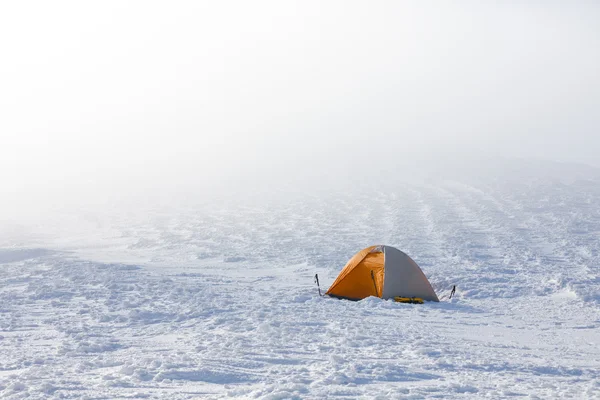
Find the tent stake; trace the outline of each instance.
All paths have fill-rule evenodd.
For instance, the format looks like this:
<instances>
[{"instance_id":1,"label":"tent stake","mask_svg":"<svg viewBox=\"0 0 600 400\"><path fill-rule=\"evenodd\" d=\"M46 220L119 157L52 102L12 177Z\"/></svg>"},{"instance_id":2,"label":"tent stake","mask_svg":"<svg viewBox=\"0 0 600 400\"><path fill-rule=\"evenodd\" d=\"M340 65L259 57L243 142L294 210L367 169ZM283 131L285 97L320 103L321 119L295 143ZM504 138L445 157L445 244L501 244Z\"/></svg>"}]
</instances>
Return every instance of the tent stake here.
<instances>
[{"instance_id":1,"label":"tent stake","mask_svg":"<svg viewBox=\"0 0 600 400\"><path fill-rule=\"evenodd\" d=\"M318 274L315 274L315 281L318 287L319 296L323 297L322 296L321 292L318 278Z\"/></svg>"}]
</instances>

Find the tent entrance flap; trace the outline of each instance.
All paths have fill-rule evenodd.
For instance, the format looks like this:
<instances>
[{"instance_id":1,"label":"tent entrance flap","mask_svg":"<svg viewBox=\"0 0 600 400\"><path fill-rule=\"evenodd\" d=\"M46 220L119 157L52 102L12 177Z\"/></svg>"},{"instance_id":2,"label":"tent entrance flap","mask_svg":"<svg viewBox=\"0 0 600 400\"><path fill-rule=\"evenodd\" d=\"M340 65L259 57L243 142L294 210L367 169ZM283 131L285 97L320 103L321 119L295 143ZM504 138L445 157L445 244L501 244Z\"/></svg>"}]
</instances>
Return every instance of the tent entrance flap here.
<instances>
[{"instance_id":1,"label":"tent entrance flap","mask_svg":"<svg viewBox=\"0 0 600 400\"><path fill-rule=\"evenodd\" d=\"M335 282L326 294L341 297L356 299L362 299L371 296L375 296L380 297L383 286L383 253L379 252L377 253L370 253L350 271L348 271L344 278Z\"/></svg>"},{"instance_id":2,"label":"tent entrance flap","mask_svg":"<svg viewBox=\"0 0 600 400\"><path fill-rule=\"evenodd\" d=\"M371 270L371 277L374 285L375 293L376 296L379 297L379 292L377 288L377 285L375 277L373 270Z\"/></svg>"}]
</instances>

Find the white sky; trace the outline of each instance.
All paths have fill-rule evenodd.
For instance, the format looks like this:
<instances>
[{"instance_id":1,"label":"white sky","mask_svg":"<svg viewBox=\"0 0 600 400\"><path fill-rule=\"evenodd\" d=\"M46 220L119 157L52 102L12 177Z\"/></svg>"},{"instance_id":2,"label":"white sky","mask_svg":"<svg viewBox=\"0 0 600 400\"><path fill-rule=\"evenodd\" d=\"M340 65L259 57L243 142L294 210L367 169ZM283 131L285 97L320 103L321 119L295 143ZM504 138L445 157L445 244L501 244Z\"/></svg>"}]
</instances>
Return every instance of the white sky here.
<instances>
[{"instance_id":1,"label":"white sky","mask_svg":"<svg viewBox=\"0 0 600 400\"><path fill-rule=\"evenodd\" d=\"M0 191L13 192L76 189L80 183L138 185L203 183L264 174L273 169L281 176L308 168L319 173L344 171L348 165L362 165L372 172L399 159L440 160L479 154L540 158L600 165L600 2L591 2L298 1L247 2L217 1L161 2L97 1L5 1L0 8Z\"/></svg>"}]
</instances>

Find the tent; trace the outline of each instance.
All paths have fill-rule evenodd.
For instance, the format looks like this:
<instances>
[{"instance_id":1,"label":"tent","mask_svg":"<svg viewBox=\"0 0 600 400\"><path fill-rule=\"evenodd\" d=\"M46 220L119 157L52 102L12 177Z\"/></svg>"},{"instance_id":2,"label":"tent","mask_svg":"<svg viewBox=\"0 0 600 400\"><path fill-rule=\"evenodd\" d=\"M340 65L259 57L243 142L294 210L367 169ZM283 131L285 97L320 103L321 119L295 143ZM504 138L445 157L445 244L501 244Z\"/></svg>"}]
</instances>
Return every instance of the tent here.
<instances>
[{"instance_id":1,"label":"tent","mask_svg":"<svg viewBox=\"0 0 600 400\"><path fill-rule=\"evenodd\" d=\"M427 301L440 301L428 280L418 265L405 253L393 247L380 245L368 247L355 254L348 262L326 293L328 296L353 300L359 300L370 296L374 296L386 299L398 297L407 298L417 297Z\"/></svg>"}]
</instances>

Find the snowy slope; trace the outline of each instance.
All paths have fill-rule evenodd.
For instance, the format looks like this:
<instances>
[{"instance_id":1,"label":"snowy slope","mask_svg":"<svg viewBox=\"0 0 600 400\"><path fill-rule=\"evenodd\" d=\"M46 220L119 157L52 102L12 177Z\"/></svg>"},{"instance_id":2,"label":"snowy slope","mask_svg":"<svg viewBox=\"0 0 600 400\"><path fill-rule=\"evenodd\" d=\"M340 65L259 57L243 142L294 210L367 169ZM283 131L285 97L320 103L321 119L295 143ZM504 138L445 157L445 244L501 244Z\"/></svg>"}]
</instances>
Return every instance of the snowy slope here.
<instances>
[{"instance_id":1,"label":"snowy slope","mask_svg":"<svg viewBox=\"0 0 600 400\"><path fill-rule=\"evenodd\" d=\"M317 193L289 190L226 198L209 204L162 207L104 214L69 210L34 225L5 220L0 235L0 398L268 398L513 398L600 398L600 172L588 168L568 179L529 168L519 176L490 171L469 178L459 175L398 182L387 191L374 180L350 191L339 189ZM324 289L357 250L372 244L388 244L404 250L420 265L441 297L456 283L458 296L452 301L420 306L394 303L373 298L356 303L318 297L312 277L318 271Z\"/></svg>"}]
</instances>

